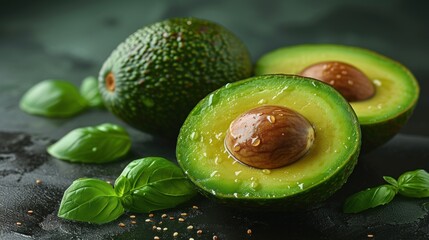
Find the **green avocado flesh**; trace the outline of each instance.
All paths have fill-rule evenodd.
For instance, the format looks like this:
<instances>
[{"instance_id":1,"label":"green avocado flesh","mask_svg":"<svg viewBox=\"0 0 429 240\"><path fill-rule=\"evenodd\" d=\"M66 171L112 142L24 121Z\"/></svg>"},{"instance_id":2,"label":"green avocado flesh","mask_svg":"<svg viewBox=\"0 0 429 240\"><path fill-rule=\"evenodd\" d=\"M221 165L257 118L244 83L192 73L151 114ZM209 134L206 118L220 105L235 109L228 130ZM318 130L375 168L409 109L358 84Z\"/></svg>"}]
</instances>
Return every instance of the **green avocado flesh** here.
<instances>
[{"instance_id":1,"label":"green avocado flesh","mask_svg":"<svg viewBox=\"0 0 429 240\"><path fill-rule=\"evenodd\" d=\"M188 176L202 191L206 195L227 203L235 202L239 205L252 207L267 205L271 207L289 208L307 206L312 203L321 201L327 198L343 185L351 172L356 162L360 148L360 128L355 114L348 103L330 86L315 80L298 76L284 75L265 75L251 78L227 85L210 94L199 103L192 111L186 120L179 134L176 151L178 162ZM231 157L224 145L224 138L231 122L241 114L249 110L264 105L271 105L287 107L303 115L312 125L315 131L314 143L308 152L298 161L280 168L270 169L257 169L241 163Z\"/></svg>"},{"instance_id":2,"label":"green avocado flesh","mask_svg":"<svg viewBox=\"0 0 429 240\"><path fill-rule=\"evenodd\" d=\"M281 48L273 51L261 57L257 63L255 71L257 75L282 73L287 74L297 74L310 65L321 62L330 61L338 61L347 63L361 70L372 82L376 90L374 96L367 100L350 103L357 115L362 128L363 145L365 149L370 149L382 144L394 136L409 118L417 102L419 94L419 87L417 82L409 70L400 64L388 58L368 50L347 46L323 44L316 44L312 45L301 45Z\"/></svg>"},{"instance_id":3,"label":"green avocado flesh","mask_svg":"<svg viewBox=\"0 0 429 240\"><path fill-rule=\"evenodd\" d=\"M228 83L249 77L252 73L252 65L249 53L244 44L232 33L224 27L209 21L193 18L175 18L152 24L142 28L130 36L114 50L110 56L105 62L99 74L99 88L106 106L112 113L134 127L145 132L168 137L177 137L180 127L188 114L197 103L210 92Z\"/></svg>"}]
</instances>

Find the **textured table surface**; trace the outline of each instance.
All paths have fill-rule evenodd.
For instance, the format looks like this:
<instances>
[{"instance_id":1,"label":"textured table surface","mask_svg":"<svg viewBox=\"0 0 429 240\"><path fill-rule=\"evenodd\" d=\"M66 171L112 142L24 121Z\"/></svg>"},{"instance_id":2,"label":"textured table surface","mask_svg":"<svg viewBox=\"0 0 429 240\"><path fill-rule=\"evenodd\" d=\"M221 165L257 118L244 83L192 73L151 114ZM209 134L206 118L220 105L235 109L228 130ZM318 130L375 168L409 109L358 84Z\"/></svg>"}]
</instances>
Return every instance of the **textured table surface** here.
<instances>
[{"instance_id":1,"label":"textured table surface","mask_svg":"<svg viewBox=\"0 0 429 240\"><path fill-rule=\"evenodd\" d=\"M429 19L424 6L405 1L379 1L369 4L364 1L247 1L243 0L191 1L85 1L4 1L0 10L0 239L153 239L155 235L165 239L172 239L172 232L179 232L179 239L212 239L213 234L223 239L309 239L429 239L428 199L412 199L398 197L391 204L356 215L342 214L341 207L345 198L352 193L382 183L382 175L398 177L402 172L419 168L429 170L429 112L429 86L426 80L429 76L429 32L427 26ZM93 177L113 181L130 160L146 156L161 156L175 160L174 145L163 140L128 128L133 138L133 148L126 160L101 166L95 165L70 164L47 156L45 147L74 128L109 122L125 125L105 110L91 110L70 119L50 119L28 115L19 110L18 103L23 93L39 81L50 78L68 80L78 85L85 76L97 74L103 62L114 48L131 33L145 25L174 16L192 16L209 19L224 25L239 36L248 47L255 61L264 53L282 46L304 43L335 43L353 45L371 49L393 58L407 66L415 75L421 85L421 96L414 114L401 133L381 148L361 157L355 171L342 189L327 201L306 212L292 213L258 213L237 210L222 206L201 197L178 208L154 213L153 222L146 223L147 214L137 214L137 224L130 224L129 213L109 224L95 225L65 221L56 217L62 193L78 177ZM177 218L184 212L188 213L184 223L178 222ZM161 219L163 213L174 216L175 220ZM153 226L167 227L166 231L151 230ZM196 229L203 229L203 234L197 236ZM125 228L118 227L119 222L127 223ZM194 230L186 230L187 225L194 225ZM252 235L245 233L250 227ZM43 181L36 185L36 179ZM34 210L30 216L27 210Z\"/></svg>"}]
</instances>

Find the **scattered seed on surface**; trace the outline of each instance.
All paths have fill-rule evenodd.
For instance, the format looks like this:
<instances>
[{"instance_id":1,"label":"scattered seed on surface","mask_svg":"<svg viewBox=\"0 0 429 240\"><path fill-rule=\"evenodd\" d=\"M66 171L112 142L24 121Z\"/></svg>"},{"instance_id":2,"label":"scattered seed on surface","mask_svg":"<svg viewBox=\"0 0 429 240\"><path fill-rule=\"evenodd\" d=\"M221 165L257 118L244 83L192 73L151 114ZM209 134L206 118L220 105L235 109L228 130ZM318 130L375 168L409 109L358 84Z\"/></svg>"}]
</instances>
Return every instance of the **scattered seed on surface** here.
<instances>
[{"instance_id":1,"label":"scattered seed on surface","mask_svg":"<svg viewBox=\"0 0 429 240\"><path fill-rule=\"evenodd\" d=\"M173 235L173 237L176 237L180 234L178 232L174 232Z\"/></svg>"},{"instance_id":2,"label":"scattered seed on surface","mask_svg":"<svg viewBox=\"0 0 429 240\"><path fill-rule=\"evenodd\" d=\"M125 224L121 222L121 223L118 224L118 226L122 228L125 227Z\"/></svg>"},{"instance_id":3,"label":"scattered seed on surface","mask_svg":"<svg viewBox=\"0 0 429 240\"><path fill-rule=\"evenodd\" d=\"M163 231L167 231L168 229L169 228L165 227L164 226Z\"/></svg>"},{"instance_id":4,"label":"scattered seed on surface","mask_svg":"<svg viewBox=\"0 0 429 240\"><path fill-rule=\"evenodd\" d=\"M160 220L159 225L162 225L163 222L161 221Z\"/></svg>"},{"instance_id":5,"label":"scattered seed on surface","mask_svg":"<svg viewBox=\"0 0 429 240\"><path fill-rule=\"evenodd\" d=\"M198 209L198 206L195 205L191 208L195 209Z\"/></svg>"},{"instance_id":6,"label":"scattered seed on surface","mask_svg":"<svg viewBox=\"0 0 429 240\"><path fill-rule=\"evenodd\" d=\"M153 227L152 225L152 230L156 230L157 228L158 227L154 225Z\"/></svg>"},{"instance_id":7,"label":"scattered seed on surface","mask_svg":"<svg viewBox=\"0 0 429 240\"><path fill-rule=\"evenodd\" d=\"M152 222L152 220L150 219L146 219L145 222Z\"/></svg>"},{"instance_id":8,"label":"scattered seed on surface","mask_svg":"<svg viewBox=\"0 0 429 240\"><path fill-rule=\"evenodd\" d=\"M17 226L21 226L23 224L20 222L16 222L16 223Z\"/></svg>"},{"instance_id":9,"label":"scattered seed on surface","mask_svg":"<svg viewBox=\"0 0 429 240\"><path fill-rule=\"evenodd\" d=\"M137 222L133 220L132 222L131 220L131 224L136 224Z\"/></svg>"},{"instance_id":10,"label":"scattered seed on surface","mask_svg":"<svg viewBox=\"0 0 429 240\"><path fill-rule=\"evenodd\" d=\"M252 230L250 229L248 229L247 232L248 235L251 235L252 234Z\"/></svg>"},{"instance_id":11,"label":"scattered seed on surface","mask_svg":"<svg viewBox=\"0 0 429 240\"><path fill-rule=\"evenodd\" d=\"M192 230L193 228L192 224L191 226L190 224L187 228L188 230Z\"/></svg>"},{"instance_id":12,"label":"scattered seed on surface","mask_svg":"<svg viewBox=\"0 0 429 240\"><path fill-rule=\"evenodd\" d=\"M167 218L169 216L166 214L162 214L161 217L163 218Z\"/></svg>"},{"instance_id":13,"label":"scattered seed on surface","mask_svg":"<svg viewBox=\"0 0 429 240\"><path fill-rule=\"evenodd\" d=\"M131 219L135 219L137 217L135 215L131 215L129 216Z\"/></svg>"},{"instance_id":14,"label":"scattered seed on surface","mask_svg":"<svg viewBox=\"0 0 429 240\"><path fill-rule=\"evenodd\" d=\"M151 213L148 215L150 218L154 217L154 215L155 214Z\"/></svg>"},{"instance_id":15,"label":"scattered seed on surface","mask_svg":"<svg viewBox=\"0 0 429 240\"><path fill-rule=\"evenodd\" d=\"M215 234L213 237L213 240L218 240L218 238Z\"/></svg>"},{"instance_id":16,"label":"scattered seed on surface","mask_svg":"<svg viewBox=\"0 0 429 240\"><path fill-rule=\"evenodd\" d=\"M160 238L161 237L155 236L154 235L154 240L159 240Z\"/></svg>"},{"instance_id":17,"label":"scattered seed on surface","mask_svg":"<svg viewBox=\"0 0 429 240\"><path fill-rule=\"evenodd\" d=\"M187 216L189 214L185 213L181 213L181 216Z\"/></svg>"},{"instance_id":18,"label":"scattered seed on surface","mask_svg":"<svg viewBox=\"0 0 429 240\"><path fill-rule=\"evenodd\" d=\"M373 238L375 236L372 234L368 234L367 237L369 238Z\"/></svg>"},{"instance_id":19,"label":"scattered seed on surface","mask_svg":"<svg viewBox=\"0 0 429 240\"><path fill-rule=\"evenodd\" d=\"M28 214L30 215L34 213L33 210L28 210L27 213Z\"/></svg>"},{"instance_id":20,"label":"scattered seed on surface","mask_svg":"<svg viewBox=\"0 0 429 240\"><path fill-rule=\"evenodd\" d=\"M36 179L36 184L41 184L42 182L42 180L38 179Z\"/></svg>"},{"instance_id":21,"label":"scattered seed on surface","mask_svg":"<svg viewBox=\"0 0 429 240\"><path fill-rule=\"evenodd\" d=\"M204 232L200 229L198 231L197 229L197 234L200 235Z\"/></svg>"},{"instance_id":22,"label":"scattered seed on surface","mask_svg":"<svg viewBox=\"0 0 429 240\"><path fill-rule=\"evenodd\" d=\"M185 221L184 218L179 218L178 221L180 222L184 222Z\"/></svg>"},{"instance_id":23,"label":"scattered seed on surface","mask_svg":"<svg viewBox=\"0 0 429 240\"><path fill-rule=\"evenodd\" d=\"M194 240L194 238L189 238L189 240Z\"/></svg>"},{"instance_id":24,"label":"scattered seed on surface","mask_svg":"<svg viewBox=\"0 0 429 240\"><path fill-rule=\"evenodd\" d=\"M172 217L169 217L170 220L174 220L174 217L170 216Z\"/></svg>"},{"instance_id":25,"label":"scattered seed on surface","mask_svg":"<svg viewBox=\"0 0 429 240\"><path fill-rule=\"evenodd\" d=\"M157 231L161 231L163 229L160 227L156 227L156 228Z\"/></svg>"}]
</instances>

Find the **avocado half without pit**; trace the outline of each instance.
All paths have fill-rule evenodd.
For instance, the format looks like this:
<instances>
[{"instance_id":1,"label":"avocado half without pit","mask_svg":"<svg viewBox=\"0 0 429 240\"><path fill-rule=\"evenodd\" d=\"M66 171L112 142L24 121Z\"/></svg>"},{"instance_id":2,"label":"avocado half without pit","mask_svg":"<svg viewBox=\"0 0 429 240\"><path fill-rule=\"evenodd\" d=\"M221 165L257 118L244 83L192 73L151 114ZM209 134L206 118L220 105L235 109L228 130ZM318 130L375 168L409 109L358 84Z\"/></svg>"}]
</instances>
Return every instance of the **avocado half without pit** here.
<instances>
[{"instance_id":1,"label":"avocado half without pit","mask_svg":"<svg viewBox=\"0 0 429 240\"><path fill-rule=\"evenodd\" d=\"M356 115L346 100L333 88L317 80L299 76L278 74L259 76L226 85L207 96L191 111L180 131L176 150L178 162L191 181L206 195L227 204L250 208L259 207L289 210L306 207L314 203L322 201L330 196L343 185L355 166L360 149L360 128Z\"/></svg>"},{"instance_id":2,"label":"avocado half without pit","mask_svg":"<svg viewBox=\"0 0 429 240\"><path fill-rule=\"evenodd\" d=\"M257 62L255 71L257 75L282 73L287 74L295 74L312 78L325 82L333 87L342 94L344 98L348 100L358 117L362 131L362 145L363 151L369 151L385 143L397 133L410 117L417 102L419 93L419 86L411 72L399 63L374 52L360 48L347 46L323 44L314 44L312 45L302 45L280 48L265 55Z\"/></svg>"}]
</instances>

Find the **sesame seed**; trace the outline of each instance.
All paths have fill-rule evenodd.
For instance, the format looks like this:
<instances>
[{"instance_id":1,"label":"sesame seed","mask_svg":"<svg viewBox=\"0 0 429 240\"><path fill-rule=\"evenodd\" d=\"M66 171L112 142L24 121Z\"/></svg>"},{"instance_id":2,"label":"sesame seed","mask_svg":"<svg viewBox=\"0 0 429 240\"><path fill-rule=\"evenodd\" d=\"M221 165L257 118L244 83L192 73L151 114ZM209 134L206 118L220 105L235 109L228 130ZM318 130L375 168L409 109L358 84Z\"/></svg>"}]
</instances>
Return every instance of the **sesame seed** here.
<instances>
[{"instance_id":1,"label":"sesame seed","mask_svg":"<svg viewBox=\"0 0 429 240\"><path fill-rule=\"evenodd\" d=\"M131 219L135 219L137 217L135 215L131 215L129 216Z\"/></svg>"},{"instance_id":2,"label":"sesame seed","mask_svg":"<svg viewBox=\"0 0 429 240\"><path fill-rule=\"evenodd\" d=\"M169 228L165 227L164 226L163 231L167 231L168 229Z\"/></svg>"},{"instance_id":3,"label":"sesame seed","mask_svg":"<svg viewBox=\"0 0 429 240\"><path fill-rule=\"evenodd\" d=\"M162 214L161 217L163 218L167 218L168 215L166 214Z\"/></svg>"},{"instance_id":4,"label":"sesame seed","mask_svg":"<svg viewBox=\"0 0 429 240\"><path fill-rule=\"evenodd\" d=\"M174 217L170 216L172 217L169 217L170 220L174 220Z\"/></svg>"},{"instance_id":5,"label":"sesame seed","mask_svg":"<svg viewBox=\"0 0 429 240\"><path fill-rule=\"evenodd\" d=\"M195 209L198 209L198 206L195 205L191 208Z\"/></svg>"},{"instance_id":6,"label":"sesame seed","mask_svg":"<svg viewBox=\"0 0 429 240\"><path fill-rule=\"evenodd\" d=\"M252 234L252 230L250 229L248 229L247 232L248 235L251 235Z\"/></svg>"},{"instance_id":7,"label":"sesame seed","mask_svg":"<svg viewBox=\"0 0 429 240\"><path fill-rule=\"evenodd\" d=\"M189 240L194 240L194 238L189 238Z\"/></svg>"},{"instance_id":8,"label":"sesame seed","mask_svg":"<svg viewBox=\"0 0 429 240\"><path fill-rule=\"evenodd\" d=\"M27 214L31 214L30 215L34 213L33 210L29 210L28 209Z\"/></svg>"},{"instance_id":9,"label":"sesame seed","mask_svg":"<svg viewBox=\"0 0 429 240\"><path fill-rule=\"evenodd\" d=\"M176 237L180 234L178 232L174 232L173 235L173 237Z\"/></svg>"},{"instance_id":10,"label":"sesame seed","mask_svg":"<svg viewBox=\"0 0 429 240\"><path fill-rule=\"evenodd\" d=\"M36 184L41 184L42 182L42 180L38 179L36 179Z\"/></svg>"},{"instance_id":11,"label":"sesame seed","mask_svg":"<svg viewBox=\"0 0 429 240\"><path fill-rule=\"evenodd\" d=\"M218 240L218 238L215 234L213 237L213 240Z\"/></svg>"},{"instance_id":12,"label":"sesame seed","mask_svg":"<svg viewBox=\"0 0 429 240\"><path fill-rule=\"evenodd\" d=\"M154 225L153 227L152 225L152 230L156 230L157 228L158 227Z\"/></svg>"},{"instance_id":13,"label":"sesame seed","mask_svg":"<svg viewBox=\"0 0 429 240\"><path fill-rule=\"evenodd\" d=\"M125 224L121 222L121 223L118 224L118 226L122 228L125 227Z\"/></svg>"},{"instance_id":14,"label":"sesame seed","mask_svg":"<svg viewBox=\"0 0 429 240\"><path fill-rule=\"evenodd\" d=\"M192 224L191 226L190 224L187 228L188 230L192 230L193 228Z\"/></svg>"},{"instance_id":15,"label":"sesame seed","mask_svg":"<svg viewBox=\"0 0 429 240\"><path fill-rule=\"evenodd\" d=\"M161 227L157 227L156 230L161 231L163 229Z\"/></svg>"},{"instance_id":16,"label":"sesame seed","mask_svg":"<svg viewBox=\"0 0 429 240\"><path fill-rule=\"evenodd\" d=\"M155 214L151 213L148 215L150 218L154 217L154 215Z\"/></svg>"},{"instance_id":17,"label":"sesame seed","mask_svg":"<svg viewBox=\"0 0 429 240\"><path fill-rule=\"evenodd\" d=\"M372 234L368 234L367 237L369 238L373 238L375 236Z\"/></svg>"},{"instance_id":18,"label":"sesame seed","mask_svg":"<svg viewBox=\"0 0 429 240\"><path fill-rule=\"evenodd\" d=\"M203 232L200 228L197 232L197 234L201 235Z\"/></svg>"},{"instance_id":19,"label":"sesame seed","mask_svg":"<svg viewBox=\"0 0 429 240\"><path fill-rule=\"evenodd\" d=\"M131 221L131 224L136 224L138 222L134 221Z\"/></svg>"},{"instance_id":20,"label":"sesame seed","mask_svg":"<svg viewBox=\"0 0 429 240\"><path fill-rule=\"evenodd\" d=\"M146 219L145 222L152 222L152 220L150 219Z\"/></svg>"},{"instance_id":21,"label":"sesame seed","mask_svg":"<svg viewBox=\"0 0 429 240\"><path fill-rule=\"evenodd\" d=\"M17 226L21 226L23 224L20 222L16 222L16 223Z\"/></svg>"},{"instance_id":22,"label":"sesame seed","mask_svg":"<svg viewBox=\"0 0 429 240\"><path fill-rule=\"evenodd\" d=\"M161 221L160 220L159 225L162 225L163 222Z\"/></svg>"},{"instance_id":23,"label":"sesame seed","mask_svg":"<svg viewBox=\"0 0 429 240\"><path fill-rule=\"evenodd\" d=\"M181 213L181 216L187 216L187 213Z\"/></svg>"},{"instance_id":24,"label":"sesame seed","mask_svg":"<svg viewBox=\"0 0 429 240\"><path fill-rule=\"evenodd\" d=\"M154 235L154 240L159 240L160 238L161 237L155 236Z\"/></svg>"},{"instance_id":25,"label":"sesame seed","mask_svg":"<svg viewBox=\"0 0 429 240\"><path fill-rule=\"evenodd\" d=\"M180 222L184 222L185 221L184 218L179 218L178 221Z\"/></svg>"}]
</instances>

